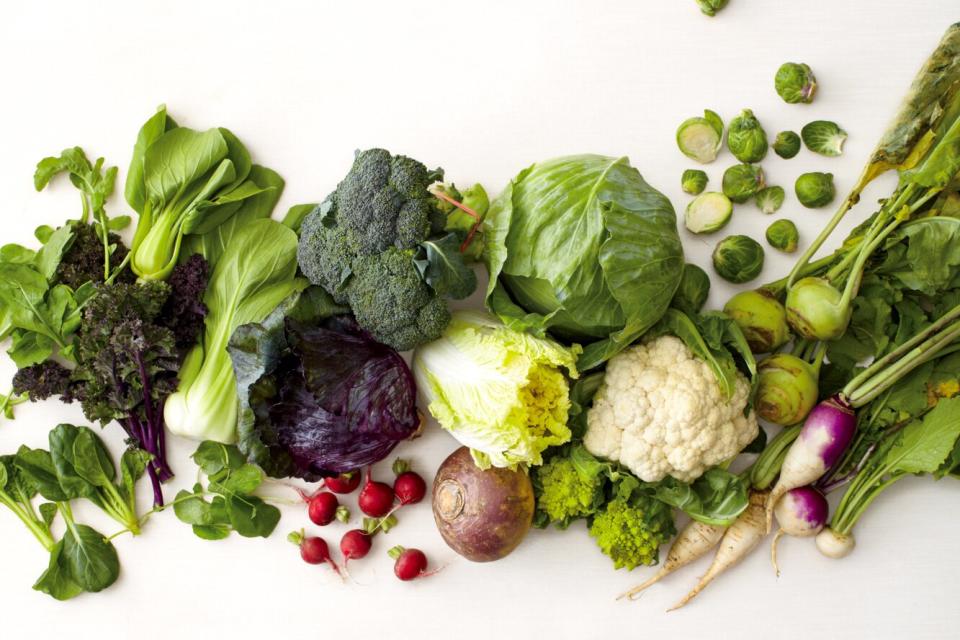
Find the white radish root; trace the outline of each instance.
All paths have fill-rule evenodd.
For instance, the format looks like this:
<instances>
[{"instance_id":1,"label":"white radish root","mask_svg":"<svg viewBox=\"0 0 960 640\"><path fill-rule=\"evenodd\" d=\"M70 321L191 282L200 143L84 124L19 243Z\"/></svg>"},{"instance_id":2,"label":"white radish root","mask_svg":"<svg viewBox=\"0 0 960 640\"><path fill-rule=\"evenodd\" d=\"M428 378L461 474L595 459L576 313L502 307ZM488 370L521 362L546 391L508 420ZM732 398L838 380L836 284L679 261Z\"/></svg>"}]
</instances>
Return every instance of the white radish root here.
<instances>
[{"instance_id":1,"label":"white radish root","mask_svg":"<svg viewBox=\"0 0 960 640\"><path fill-rule=\"evenodd\" d=\"M784 529L780 528L775 535L771 545L771 561L777 577L779 577L781 572L778 565L777 554L778 543L780 539L785 533Z\"/></svg>"},{"instance_id":2,"label":"white radish root","mask_svg":"<svg viewBox=\"0 0 960 640\"><path fill-rule=\"evenodd\" d=\"M751 494L749 506L727 530L721 540L720 545L713 562L694 589L668 611L673 611L686 605L716 578L727 570L735 565L757 547L766 534L764 505L766 500L766 492L755 492Z\"/></svg>"},{"instance_id":3,"label":"white radish root","mask_svg":"<svg viewBox=\"0 0 960 640\"><path fill-rule=\"evenodd\" d=\"M655 575L643 583L618 596L617 600L625 598L632 600L638 599L640 593L667 575L695 561L704 555L718 544L727 528L726 526L705 524L697 521L691 521L675 539L670 549L663 565Z\"/></svg>"}]
</instances>

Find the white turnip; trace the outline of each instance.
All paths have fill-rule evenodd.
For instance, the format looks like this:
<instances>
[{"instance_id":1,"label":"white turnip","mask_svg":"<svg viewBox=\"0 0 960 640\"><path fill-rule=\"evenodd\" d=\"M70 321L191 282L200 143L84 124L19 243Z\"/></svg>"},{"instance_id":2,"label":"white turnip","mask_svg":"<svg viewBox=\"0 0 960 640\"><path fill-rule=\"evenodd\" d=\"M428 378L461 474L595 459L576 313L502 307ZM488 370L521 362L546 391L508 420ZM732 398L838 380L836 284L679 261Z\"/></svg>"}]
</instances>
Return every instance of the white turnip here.
<instances>
[{"instance_id":1,"label":"white turnip","mask_svg":"<svg viewBox=\"0 0 960 640\"><path fill-rule=\"evenodd\" d=\"M815 539L816 546L821 553L826 556L833 559L839 559L847 556L854 550L856 542L852 534L840 534L828 527L820 532Z\"/></svg>"}]
</instances>

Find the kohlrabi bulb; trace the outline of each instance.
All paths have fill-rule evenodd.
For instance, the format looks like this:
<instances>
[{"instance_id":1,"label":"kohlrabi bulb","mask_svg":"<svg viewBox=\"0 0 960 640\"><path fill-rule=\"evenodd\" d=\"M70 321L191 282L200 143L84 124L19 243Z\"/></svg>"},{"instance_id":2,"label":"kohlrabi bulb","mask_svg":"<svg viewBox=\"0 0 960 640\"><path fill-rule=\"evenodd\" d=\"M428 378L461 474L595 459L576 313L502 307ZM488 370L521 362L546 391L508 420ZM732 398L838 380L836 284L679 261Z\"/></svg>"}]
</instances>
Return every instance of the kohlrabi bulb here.
<instances>
[{"instance_id":1,"label":"kohlrabi bulb","mask_svg":"<svg viewBox=\"0 0 960 640\"><path fill-rule=\"evenodd\" d=\"M779 353L770 356L758 363L758 385L755 406L759 416L776 424L787 426L802 422L818 401L818 375L813 366L807 362L788 353Z\"/></svg>"},{"instance_id":2,"label":"kohlrabi bulb","mask_svg":"<svg viewBox=\"0 0 960 640\"><path fill-rule=\"evenodd\" d=\"M799 135L792 131L781 131L772 144L773 151L782 158L787 159L795 157L798 153L801 147L801 139Z\"/></svg>"},{"instance_id":3,"label":"kohlrabi bulb","mask_svg":"<svg viewBox=\"0 0 960 640\"><path fill-rule=\"evenodd\" d=\"M832 174L819 172L802 173L795 182L796 196L803 206L810 208L817 208L825 206L832 202L836 193Z\"/></svg>"},{"instance_id":4,"label":"kohlrabi bulb","mask_svg":"<svg viewBox=\"0 0 960 640\"><path fill-rule=\"evenodd\" d=\"M720 241L713 252L712 257L714 268L719 275L730 282L737 284L748 282L758 276L762 269L764 261L764 251L761 245L747 235L732 235Z\"/></svg>"},{"instance_id":5,"label":"kohlrabi bulb","mask_svg":"<svg viewBox=\"0 0 960 640\"><path fill-rule=\"evenodd\" d=\"M727 145L732 154L740 161L746 163L758 162L766 156L768 148L768 143L766 135L760 123L751 110L745 109L730 122L727 133Z\"/></svg>"},{"instance_id":6,"label":"kohlrabi bulb","mask_svg":"<svg viewBox=\"0 0 960 640\"><path fill-rule=\"evenodd\" d=\"M740 292L728 300L723 310L739 326L753 353L770 353L790 340L790 331L784 307L773 294L763 289Z\"/></svg>"},{"instance_id":7,"label":"kohlrabi bulb","mask_svg":"<svg viewBox=\"0 0 960 640\"><path fill-rule=\"evenodd\" d=\"M841 305L842 293L827 280L819 277L806 277L794 283L787 293L786 303L787 321L796 333L809 340L831 340L843 336L850 321L851 313L850 305Z\"/></svg>"},{"instance_id":8,"label":"kohlrabi bulb","mask_svg":"<svg viewBox=\"0 0 960 640\"><path fill-rule=\"evenodd\" d=\"M787 253L791 253L795 252L798 246L799 238L799 233L795 223L788 219L781 219L772 223L766 230L766 239L771 246L779 250Z\"/></svg>"},{"instance_id":9,"label":"kohlrabi bulb","mask_svg":"<svg viewBox=\"0 0 960 640\"><path fill-rule=\"evenodd\" d=\"M727 169L724 173L722 180L722 191L731 201L740 204L747 201L765 187L765 174L760 166L748 164L738 164Z\"/></svg>"},{"instance_id":10,"label":"kohlrabi bulb","mask_svg":"<svg viewBox=\"0 0 960 640\"><path fill-rule=\"evenodd\" d=\"M813 100L817 87L816 79L810 67L806 64L789 62L782 65L777 72L775 78L775 89L782 99L788 103L809 103Z\"/></svg>"}]
</instances>

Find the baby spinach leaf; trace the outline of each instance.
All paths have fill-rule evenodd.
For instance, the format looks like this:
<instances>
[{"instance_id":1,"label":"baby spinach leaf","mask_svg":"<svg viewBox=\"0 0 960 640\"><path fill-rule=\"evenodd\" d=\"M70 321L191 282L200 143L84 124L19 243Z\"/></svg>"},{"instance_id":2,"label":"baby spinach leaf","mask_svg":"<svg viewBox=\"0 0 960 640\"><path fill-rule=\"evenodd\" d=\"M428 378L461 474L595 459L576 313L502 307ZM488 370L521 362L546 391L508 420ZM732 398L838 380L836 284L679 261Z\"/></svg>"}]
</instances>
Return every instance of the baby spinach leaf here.
<instances>
[{"instance_id":1,"label":"baby spinach leaf","mask_svg":"<svg viewBox=\"0 0 960 640\"><path fill-rule=\"evenodd\" d=\"M114 547L102 534L86 525L73 523L64 535L62 553L65 560L65 564L73 578L85 591L98 592L111 586L118 578L120 569L118 556Z\"/></svg>"},{"instance_id":2,"label":"baby spinach leaf","mask_svg":"<svg viewBox=\"0 0 960 640\"><path fill-rule=\"evenodd\" d=\"M97 487L106 487L112 484L116 476L116 471L112 459L100 440L88 429L79 429L73 444L74 465L77 473L90 483Z\"/></svg>"},{"instance_id":3,"label":"baby spinach leaf","mask_svg":"<svg viewBox=\"0 0 960 640\"><path fill-rule=\"evenodd\" d=\"M15 466L32 484L45 499L54 502L63 502L69 500L73 497L63 489L57 475L51 455L48 451L21 446L16 455Z\"/></svg>"},{"instance_id":4,"label":"baby spinach leaf","mask_svg":"<svg viewBox=\"0 0 960 640\"><path fill-rule=\"evenodd\" d=\"M48 567L33 586L33 589L47 594L59 601L68 600L82 593L85 589L73 578L71 567L67 564L64 552L65 540L57 542L50 554Z\"/></svg>"}]
</instances>

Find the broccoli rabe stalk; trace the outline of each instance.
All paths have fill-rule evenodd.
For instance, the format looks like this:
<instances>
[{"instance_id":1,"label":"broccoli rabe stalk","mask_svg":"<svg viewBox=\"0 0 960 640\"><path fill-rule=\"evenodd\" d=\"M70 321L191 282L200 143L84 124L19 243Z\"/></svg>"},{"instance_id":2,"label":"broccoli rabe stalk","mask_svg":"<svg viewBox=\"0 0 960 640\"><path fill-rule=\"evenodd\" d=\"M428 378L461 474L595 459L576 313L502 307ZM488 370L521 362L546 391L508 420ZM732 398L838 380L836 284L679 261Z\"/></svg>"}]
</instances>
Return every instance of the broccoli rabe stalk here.
<instances>
[{"instance_id":1,"label":"broccoli rabe stalk","mask_svg":"<svg viewBox=\"0 0 960 640\"><path fill-rule=\"evenodd\" d=\"M602 552L613 560L615 569L624 568L631 570L640 565L656 565L659 559L659 547L676 533L670 507L655 499L638 494L629 500L619 497L608 503L605 510L594 517L589 530L591 536L595 538Z\"/></svg>"},{"instance_id":2,"label":"broccoli rabe stalk","mask_svg":"<svg viewBox=\"0 0 960 640\"><path fill-rule=\"evenodd\" d=\"M438 199L428 189L443 176L441 170L430 171L423 164L405 156L394 156L382 148L357 152L352 168L333 193L303 220L298 255L300 268L311 282L324 288L340 304L348 304L360 325L378 340L398 350L407 350L439 337L451 319L446 299L463 299L476 288L476 276L465 264L458 233L448 230L448 220L444 208L449 202Z\"/></svg>"}]
</instances>

